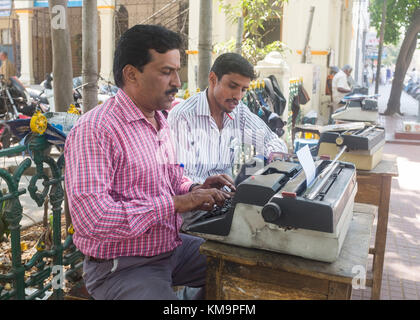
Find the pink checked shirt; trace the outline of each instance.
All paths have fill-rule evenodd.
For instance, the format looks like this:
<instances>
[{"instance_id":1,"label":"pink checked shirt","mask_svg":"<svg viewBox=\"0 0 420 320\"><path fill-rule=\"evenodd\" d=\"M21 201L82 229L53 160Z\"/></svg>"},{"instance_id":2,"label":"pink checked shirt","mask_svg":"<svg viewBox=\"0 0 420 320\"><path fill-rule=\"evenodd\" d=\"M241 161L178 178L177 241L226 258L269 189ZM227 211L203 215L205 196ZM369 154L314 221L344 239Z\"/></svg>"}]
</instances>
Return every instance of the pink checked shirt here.
<instances>
[{"instance_id":1,"label":"pink checked shirt","mask_svg":"<svg viewBox=\"0 0 420 320\"><path fill-rule=\"evenodd\" d=\"M183 168L175 163L175 150L171 141L169 125L160 111L156 117L161 129L157 131L127 95L120 89L114 97L82 116L67 137L65 147L65 182L73 224L75 231L73 238L75 245L86 255L106 259L122 256L153 256L172 250L182 243L178 233L182 219L175 211L172 196L188 192L192 182L182 175Z\"/></svg>"}]
</instances>

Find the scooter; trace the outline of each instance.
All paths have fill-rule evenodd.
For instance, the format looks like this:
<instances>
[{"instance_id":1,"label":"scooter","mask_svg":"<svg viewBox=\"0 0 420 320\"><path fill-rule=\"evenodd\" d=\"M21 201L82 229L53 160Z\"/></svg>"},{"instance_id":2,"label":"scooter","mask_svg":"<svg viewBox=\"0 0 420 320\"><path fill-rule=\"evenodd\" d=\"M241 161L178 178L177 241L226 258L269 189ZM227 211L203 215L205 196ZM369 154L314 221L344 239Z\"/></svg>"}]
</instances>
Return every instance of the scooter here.
<instances>
[{"instance_id":1,"label":"scooter","mask_svg":"<svg viewBox=\"0 0 420 320\"><path fill-rule=\"evenodd\" d=\"M34 100L38 100L44 105L48 105L49 107L49 111L55 111L54 105L54 101L52 85L52 75L50 74L46 74L46 78L42 81L38 88L31 87L27 87L26 89L29 94Z\"/></svg>"}]
</instances>

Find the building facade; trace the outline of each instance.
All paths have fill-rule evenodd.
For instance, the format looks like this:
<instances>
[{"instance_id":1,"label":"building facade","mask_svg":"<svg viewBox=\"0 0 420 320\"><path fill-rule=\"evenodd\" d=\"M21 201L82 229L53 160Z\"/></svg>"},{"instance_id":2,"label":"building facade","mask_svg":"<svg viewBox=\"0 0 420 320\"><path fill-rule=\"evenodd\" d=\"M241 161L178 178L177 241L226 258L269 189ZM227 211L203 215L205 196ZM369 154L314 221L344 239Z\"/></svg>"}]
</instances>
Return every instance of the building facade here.
<instances>
[{"instance_id":1,"label":"building facade","mask_svg":"<svg viewBox=\"0 0 420 320\"><path fill-rule=\"evenodd\" d=\"M290 50L285 53L283 57L285 62L288 66L288 72L283 74L290 79L303 79L304 86L312 99L305 106L301 106L304 115L312 109L322 116L328 113L327 105L332 100L325 93L326 79L331 66L343 67L346 63L352 65L354 72L357 68L356 81L361 81L363 66L364 39L368 28L368 1L360 0L293 0L285 3L282 10L282 17L279 22L279 34L277 40L281 40ZM198 49L199 1L190 1L190 35L188 49L190 53L188 65L188 87L194 90L196 86L198 58ZM213 32L213 44L224 41L228 41L236 35L237 26L228 21L223 11L219 10L219 1L213 0L212 24ZM307 35L311 7L314 7L312 23L310 30L308 46L309 52L306 63L302 63L302 56ZM225 3L234 3L238 0L225 0Z\"/></svg>"},{"instance_id":2,"label":"building facade","mask_svg":"<svg viewBox=\"0 0 420 320\"><path fill-rule=\"evenodd\" d=\"M8 52L11 59L16 65L20 79L25 85L38 84L44 79L46 74L52 72L51 20L47 0L22 0L16 1L0 0L0 49ZM180 33L187 39L188 35L188 0L147 0L143 1L131 0L97 0L98 18L98 67L100 79L113 82L112 64L115 45L122 33L132 26L139 23L160 24ZM82 72L82 0L68 0L67 21L70 33L72 56L73 77L80 76ZM8 10L1 11L3 3ZM186 81L186 70L184 73L183 81ZM186 57L184 53L183 60L186 65Z\"/></svg>"}]
</instances>

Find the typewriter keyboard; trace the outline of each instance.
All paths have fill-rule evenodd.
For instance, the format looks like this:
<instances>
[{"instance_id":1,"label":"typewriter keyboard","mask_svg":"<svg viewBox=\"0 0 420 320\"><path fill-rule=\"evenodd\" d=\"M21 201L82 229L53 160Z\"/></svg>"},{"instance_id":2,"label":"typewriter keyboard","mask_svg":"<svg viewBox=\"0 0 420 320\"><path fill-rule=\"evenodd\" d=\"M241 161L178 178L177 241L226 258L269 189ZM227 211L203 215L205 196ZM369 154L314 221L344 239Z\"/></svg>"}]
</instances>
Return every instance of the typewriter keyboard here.
<instances>
[{"instance_id":1,"label":"typewriter keyboard","mask_svg":"<svg viewBox=\"0 0 420 320\"><path fill-rule=\"evenodd\" d=\"M231 199L226 199L223 205L224 206L215 206L212 211L210 211L202 216L200 219L200 221L209 219L210 218L226 214L229 210L232 204L232 199L230 198Z\"/></svg>"}]
</instances>

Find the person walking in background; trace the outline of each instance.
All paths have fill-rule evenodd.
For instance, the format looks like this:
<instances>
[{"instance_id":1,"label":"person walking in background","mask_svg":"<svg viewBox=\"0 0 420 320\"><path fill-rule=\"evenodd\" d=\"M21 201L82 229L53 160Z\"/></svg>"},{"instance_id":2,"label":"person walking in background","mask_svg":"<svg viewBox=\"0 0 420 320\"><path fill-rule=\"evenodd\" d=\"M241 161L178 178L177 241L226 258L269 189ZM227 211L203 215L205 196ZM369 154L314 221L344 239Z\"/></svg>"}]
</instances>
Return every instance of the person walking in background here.
<instances>
[{"instance_id":1,"label":"person walking in background","mask_svg":"<svg viewBox=\"0 0 420 320\"><path fill-rule=\"evenodd\" d=\"M417 72L415 68L413 68L409 75L410 82L411 80L414 83L416 83L418 79L417 74Z\"/></svg>"},{"instance_id":2,"label":"person walking in background","mask_svg":"<svg viewBox=\"0 0 420 320\"><path fill-rule=\"evenodd\" d=\"M0 69L0 75L3 75L5 81L7 85L11 84L10 78L14 76L16 76L16 70L14 64L8 59L8 55L6 52L2 51L0 53L0 59L2 63Z\"/></svg>"},{"instance_id":3,"label":"person walking in background","mask_svg":"<svg viewBox=\"0 0 420 320\"><path fill-rule=\"evenodd\" d=\"M386 69L386 84L389 84L391 80L392 76L392 72L390 67L388 66Z\"/></svg>"}]
</instances>

